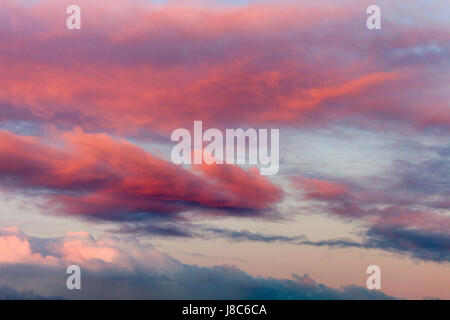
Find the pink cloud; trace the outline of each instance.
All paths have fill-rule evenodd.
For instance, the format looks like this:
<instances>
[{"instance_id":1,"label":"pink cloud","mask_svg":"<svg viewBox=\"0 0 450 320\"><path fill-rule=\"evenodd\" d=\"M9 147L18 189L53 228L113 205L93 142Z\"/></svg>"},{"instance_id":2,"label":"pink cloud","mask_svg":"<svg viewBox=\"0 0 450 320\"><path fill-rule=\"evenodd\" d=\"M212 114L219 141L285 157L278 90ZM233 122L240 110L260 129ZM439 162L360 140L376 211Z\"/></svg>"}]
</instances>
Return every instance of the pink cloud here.
<instances>
[{"instance_id":1,"label":"pink cloud","mask_svg":"<svg viewBox=\"0 0 450 320\"><path fill-rule=\"evenodd\" d=\"M256 169L247 171L237 166L211 165L200 166L196 173L154 156L141 148L123 140L115 140L105 134L89 134L78 129L64 134L61 140L56 139L52 145L43 142L36 138L18 136L5 131L0 131L0 171L4 179L4 183L10 188L18 190L38 189L52 191L44 194L44 198L57 212L101 219L131 219L133 215L148 214L174 216L185 211L194 210L208 214L224 212L231 209L236 210L249 211L256 215L268 209L281 200L282 191L268 179L259 175ZM259 194L266 194L263 200Z\"/></svg>"},{"instance_id":2,"label":"pink cloud","mask_svg":"<svg viewBox=\"0 0 450 320\"><path fill-rule=\"evenodd\" d=\"M420 205L420 201L409 200L396 196L389 190L382 191L365 187L360 187L346 183L325 180L313 179L297 176L291 177L294 190L302 193L301 200L314 201L321 205L320 210L325 213L345 219L357 219L365 222L370 225L406 227L439 232L446 232L450 227L450 219L444 215L434 212L429 208L411 208L411 204Z\"/></svg>"},{"instance_id":3,"label":"pink cloud","mask_svg":"<svg viewBox=\"0 0 450 320\"><path fill-rule=\"evenodd\" d=\"M347 194L348 190L347 186L341 183L332 182L324 180L312 179L300 177L294 177L293 180L293 185L295 188L304 189L306 193L306 198L311 199L318 199L329 200L338 199L342 196L344 196Z\"/></svg>"},{"instance_id":4,"label":"pink cloud","mask_svg":"<svg viewBox=\"0 0 450 320\"><path fill-rule=\"evenodd\" d=\"M57 262L57 258L49 256L44 256L39 253L34 253L31 249L30 244L28 240L23 238L18 234L12 233L8 235L0 236L0 263L7 264L18 264L23 263L30 264L34 264L55 265Z\"/></svg>"},{"instance_id":5,"label":"pink cloud","mask_svg":"<svg viewBox=\"0 0 450 320\"><path fill-rule=\"evenodd\" d=\"M132 270L136 267L136 263L142 266L163 268L169 266L174 263L167 255L160 253L152 248L141 245L136 246L136 243L129 243L125 240L120 241L108 238L96 240L88 233L83 231L79 232L68 232L64 237L58 238L54 238L44 242L37 238L29 236L17 229L12 231L11 228L0 229L0 264L11 264L16 265L20 264L37 265L51 267L66 267L72 264L76 264L91 270L96 270L108 268L117 268L121 269Z\"/></svg>"},{"instance_id":6,"label":"pink cloud","mask_svg":"<svg viewBox=\"0 0 450 320\"><path fill-rule=\"evenodd\" d=\"M11 110L4 120L27 120L71 129L76 126L92 131L144 136L165 134L178 127L185 127L195 119L201 119L215 127L245 124L254 126L270 125L307 126L328 124L350 119L353 123L376 127L374 122L387 120L403 122L421 128L432 126L449 127L447 97L442 95L442 81L430 71L439 63L446 64L445 55L430 56L426 63L407 63L421 57L408 55L409 49L425 47L433 44L444 50L450 34L430 24L429 30L413 31L399 23L392 24L392 31L373 41L368 35L357 33L350 17L359 13L354 5L312 5L264 4L239 7L182 5L155 6L145 2L109 1L107 6L101 2L82 1L84 28L77 33L65 31L64 23L66 3L47 0L25 7L8 2L2 4L9 19L4 19L1 28L8 31L0 35L4 50L0 55L0 102ZM426 98L414 94L419 90L428 91ZM24 22L19 27L11 21L19 20Z\"/></svg>"}]
</instances>

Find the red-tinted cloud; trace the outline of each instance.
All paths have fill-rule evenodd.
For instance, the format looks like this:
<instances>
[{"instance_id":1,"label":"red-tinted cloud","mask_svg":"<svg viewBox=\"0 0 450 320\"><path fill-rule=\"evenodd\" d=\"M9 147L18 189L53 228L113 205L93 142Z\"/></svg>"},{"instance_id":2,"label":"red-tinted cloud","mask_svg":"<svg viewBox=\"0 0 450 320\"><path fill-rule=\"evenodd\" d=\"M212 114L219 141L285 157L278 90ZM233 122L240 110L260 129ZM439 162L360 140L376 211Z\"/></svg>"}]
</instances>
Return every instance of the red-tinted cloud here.
<instances>
[{"instance_id":1,"label":"red-tinted cloud","mask_svg":"<svg viewBox=\"0 0 450 320\"><path fill-rule=\"evenodd\" d=\"M376 248L403 254L408 254L415 258L440 262L448 262L450 258L450 249L448 231L450 227L450 217L435 211L419 200L399 197L394 191L388 189L381 191L374 189L338 182L300 177L293 177L292 187L303 194L303 200L312 201L311 209L318 205L319 211L337 217L348 220L356 220L365 224L368 228L363 235L363 242L357 243L350 241L333 240L314 242L306 241L302 243L318 246L355 247L364 248Z\"/></svg>"},{"instance_id":2,"label":"red-tinted cloud","mask_svg":"<svg viewBox=\"0 0 450 320\"><path fill-rule=\"evenodd\" d=\"M214 165L200 166L198 172L193 172L159 158L124 140L115 140L105 134L88 134L79 129L65 134L61 140L53 141L53 145L46 144L35 138L18 136L5 131L0 131L0 172L2 183L11 189L40 191L48 202L52 204L62 213L103 219L124 220L140 219L148 215L174 215L191 210L197 210L213 214L229 211L235 214L258 214L268 209L281 199L282 193L268 178L260 176L257 170L246 171L236 166ZM263 200L260 194L265 194Z\"/></svg>"},{"instance_id":3,"label":"red-tinted cloud","mask_svg":"<svg viewBox=\"0 0 450 320\"><path fill-rule=\"evenodd\" d=\"M306 192L306 197L309 199L318 199L329 200L338 199L343 196L347 196L348 189L345 184L337 183L324 180L304 178L302 177L295 177L293 180L293 186L299 188L303 188Z\"/></svg>"},{"instance_id":4,"label":"red-tinted cloud","mask_svg":"<svg viewBox=\"0 0 450 320\"><path fill-rule=\"evenodd\" d=\"M372 225L405 227L414 228L439 232L446 232L450 227L450 219L444 215L432 211L432 208L423 208L424 204L415 199L406 199L395 195L393 191L387 190L382 191L354 185L338 182L300 177L292 177L292 187L303 194L302 199L315 201L321 205L321 210L326 213L346 219L358 219ZM413 207L423 207L419 209Z\"/></svg>"},{"instance_id":5,"label":"red-tinted cloud","mask_svg":"<svg viewBox=\"0 0 450 320\"><path fill-rule=\"evenodd\" d=\"M450 122L447 96L443 87L448 77L435 75L435 71L449 66L448 51L449 32L430 22L420 31L393 20L383 22L390 26L389 32L370 33L367 29L362 32L365 16L359 5L328 3L322 6L268 4L237 7L206 7L174 4L158 7L145 2L113 1L79 1L83 14L82 31L65 30L65 9L70 2L45 0L35 5L22 6L9 1L2 4L4 17L0 21L2 49L0 56L0 108L7 110L0 120L27 120L72 129L75 125L91 131L147 136L167 133L175 128L188 126L196 119L201 119L209 126L268 126L272 125L307 126L349 121L354 124L375 127L377 121L402 122L421 127L448 127Z\"/></svg>"}]
</instances>

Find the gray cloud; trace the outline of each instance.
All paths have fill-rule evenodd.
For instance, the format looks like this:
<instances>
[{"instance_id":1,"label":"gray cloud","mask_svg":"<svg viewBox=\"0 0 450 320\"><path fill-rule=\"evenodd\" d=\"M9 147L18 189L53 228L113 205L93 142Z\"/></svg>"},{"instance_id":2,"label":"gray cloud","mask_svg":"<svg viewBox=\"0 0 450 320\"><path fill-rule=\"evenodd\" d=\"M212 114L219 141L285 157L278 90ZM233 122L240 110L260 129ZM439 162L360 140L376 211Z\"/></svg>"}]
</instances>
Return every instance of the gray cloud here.
<instances>
[{"instance_id":1,"label":"gray cloud","mask_svg":"<svg viewBox=\"0 0 450 320\"><path fill-rule=\"evenodd\" d=\"M290 279L282 279L255 277L235 267L225 266L201 267L179 263L173 270L147 270L138 268L132 271L116 270L110 269L95 271L82 269L82 289L70 291L65 288L66 274L62 268L49 268L21 265L18 272L14 270L16 266L0 266L0 282L21 287L30 288L24 293L17 293L15 289L5 290L7 296L13 299L39 299L50 296L60 296L70 299L389 299L393 298L381 292L371 291L359 286L349 286L337 289L315 282L308 275L301 276L295 275ZM38 292L43 294L34 294Z\"/></svg>"},{"instance_id":2,"label":"gray cloud","mask_svg":"<svg viewBox=\"0 0 450 320\"><path fill-rule=\"evenodd\" d=\"M368 239L366 245L369 247L378 248L403 254L407 254L418 259L439 262L450 262L450 234L446 233L430 231L419 229L410 229L393 226L388 226L384 227L380 226L376 226L369 229L367 233Z\"/></svg>"},{"instance_id":3,"label":"gray cloud","mask_svg":"<svg viewBox=\"0 0 450 320\"><path fill-rule=\"evenodd\" d=\"M22 291L20 292L15 290L14 288L6 286L0 286L0 300L38 300L53 299L51 300L59 299L63 299L60 297L45 297L40 295L34 294L36 293L32 290L28 291Z\"/></svg>"},{"instance_id":4,"label":"gray cloud","mask_svg":"<svg viewBox=\"0 0 450 320\"><path fill-rule=\"evenodd\" d=\"M226 265L207 267L185 264L169 256L154 249L151 245L139 243L136 239L106 239L96 240L87 233L74 233L62 238L43 239L29 236L15 229L3 230L0 234L0 241L11 244L0 262L0 297L15 299L39 299L57 297L72 299L386 299L390 297L381 292L370 291L362 287L353 286L340 288L333 288L315 281L307 275L294 275L289 279L269 278L253 276L234 266ZM81 267L81 290L67 290L66 285L66 267L75 263ZM89 249L90 255L80 256L79 251Z\"/></svg>"},{"instance_id":5,"label":"gray cloud","mask_svg":"<svg viewBox=\"0 0 450 320\"><path fill-rule=\"evenodd\" d=\"M156 225L142 225L137 230L134 225L132 229L122 228L120 232L139 234L146 236L183 237L206 239L222 238L234 242L245 242L250 241L268 243L283 243L295 245L302 245L319 247L340 248L377 249L396 253L401 255L405 255L422 260L438 262L438 263L450 261L450 236L446 233L423 229L418 228L414 229L403 226L395 225L376 225L369 227L366 231L361 233L362 237L362 241L355 241L347 238L329 239L317 241L312 241L303 235L289 236L259 233L245 230L233 230L207 226L203 225L198 226L188 223L178 225L174 224L160 226Z\"/></svg>"}]
</instances>

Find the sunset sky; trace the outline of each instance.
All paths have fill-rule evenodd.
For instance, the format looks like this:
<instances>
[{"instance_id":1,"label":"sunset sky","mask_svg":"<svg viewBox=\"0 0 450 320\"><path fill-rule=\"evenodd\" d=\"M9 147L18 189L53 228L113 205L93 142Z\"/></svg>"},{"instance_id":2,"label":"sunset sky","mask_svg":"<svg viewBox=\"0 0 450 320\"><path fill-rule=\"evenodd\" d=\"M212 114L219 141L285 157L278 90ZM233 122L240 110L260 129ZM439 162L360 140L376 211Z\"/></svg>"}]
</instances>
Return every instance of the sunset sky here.
<instances>
[{"instance_id":1,"label":"sunset sky","mask_svg":"<svg viewBox=\"0 0 450 320\"><path fill-rule=\"evenodd\" d=\"M239 1L59 0L0 0L0 297L39 298L311 299L450 298L450 1L374 1L346 0ZM175 165L171 160L171 133L178 128L192 129L195 120L203 121L203 128L280 129L280 161L278 174L263 177L255 167L247 165ZM82 268L82 290L69 291L66 287L66 268L73 263ZM368 30L366 8L373 3L380 5L382 30ZM380 265L382 290L366 290L367 266ZM81 8L82 30L67 30L67 8L74 3Z\"/></svg>"}]
</instances>

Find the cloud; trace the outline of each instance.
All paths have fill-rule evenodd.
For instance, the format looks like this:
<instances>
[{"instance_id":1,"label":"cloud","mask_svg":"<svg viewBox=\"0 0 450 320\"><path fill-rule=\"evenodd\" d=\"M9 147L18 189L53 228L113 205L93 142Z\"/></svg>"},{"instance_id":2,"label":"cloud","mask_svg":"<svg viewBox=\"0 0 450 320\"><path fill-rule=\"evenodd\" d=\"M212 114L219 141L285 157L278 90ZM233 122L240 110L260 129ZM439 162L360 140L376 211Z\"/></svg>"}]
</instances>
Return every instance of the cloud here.
<instances>
[{"instance_id":1,"label":"cloud","mask_svg":"<svg viewBox=\"0 0 450 320\"><path fill-rule=\"evenodd\" d=\"M395 166L396 170L391 177L395 182L390 185L385 182L380 189L377 185L377 178L369 179L371 184L363 186L358 185L355 181L333 181L314 179L297 176L292 177L292 186L302 194L302 198L314 212L323 213L349 221L355 221L362 222L367 229L360 233L363 237L360 242L344 239L332 239L314 242L306 239L300 243L305 245L346 248L379 249L412 257L421 260L434 261L440 263L450 261L450 239L447 234L450 227L450 218L439 210L446 207L445 200L448 189L445 182L447 173L445 170L435 172L429 167L438 168L445 167L442 159L420 161L415 164L410 161L402 161L402 166ZM432 197L433 201L426 200L428 196Z\"/></svg>"},{"instance_id":2,"label":"cloud","mask_svg":"<svg viewBox=\"0 0 450 320\"><path fill-rule=\"evenodd\" d=\"M420 194L424 196L433 195L442 195L447 199L450 195L450 167L449 154L450 146L443 145L435 148L426 148L422 147L420 151L425 152L426 158L420 161L403 160L399 161L395 164L395 169L400 176L400 180L399 187L405 190L409 190L417 194Z\"/></svg>"},{"instance_id":3,"label":"cloud","mask_svg":"<svg viewBox=\"0 0 450 320\"><path fill-rule=\"evenodd\" d=\"M317 241L312 241L304 236L292 236L270 235L244 231L231 230L212 228L206 228L205 231L215 237L221 237L233 241L253 241L269 243L280 242L295 245L303 245L319 247L340 248L378 249L412 257L421 260L439 262L437 263L450 262L450 237L448 233L417 228L415 229L402 226L388 225L377 225L371 226L368 230L363 233L361 242L343 238L339 239L329 239Z\"/></svg>"},{"instance_id":4,"label":"cloud","mask_svg":"<svg viewBox=\"0 0 450 320\"><path fill-rule=\"evenodd\" d=\"M435 161L425 161L418 164L404 160L395 163L392 172L388 169L388 175L381 177L370 177L358 180L341 178L336 181L298 176L291 176L291 186L296 194L300 195L301 199L320 211L348 220L358 219L373 224L390 224L411 226L443 231L450 226L450 221L446 215L434 210L440 206L445 207L445 200L448 194L448 188L446 184L447 174L444 170L434 172L430 166L439 168L445 166L443 158ZM427 199L431 197L432 201ZM438 165L434 165L437 161Z\"/></svg>"},{"instance_id":5,"label":"cloud","mask_svg":"<svg viewBox=\"0 0 450 320\"><path fill-rule=\"evenodd\" d=\"M367 244L372 247L376 247L403 254L408 254L417 259L439 262L450 262L450 235L446 232L435 232L427 230L402 228L397 226L374 226L368 230L367 235L368 239Z\"/></svg>"},{"instance_id":6,"label":"cloud","mask_svg":"<svg viewBox=\"0 0 450 320\"><path fill-rule=\"evenodd\" d=\"M450 239L444 227L444 231L436 231L423 228L418 228L413 225L390 224L391 220L380 224L369 225L368 229L359 233L361 240L357 241L348 238L328 239L314 241L310 240L304 235L289 236L259 233L246 230L235 230L213 227L205 225L162 223L157 222L136 224L130 226L126 225L117 230L112 231L116 233L151 236L186 238L212 239L221 238L233 242L243 242L280 243L301 246L323 247L332 249L341 248L352 248L368 250L381 250L411 257L416 259L441 263L450 261Z\"/></svg>"},{"instance_id":7,"label":"cloud","mask_svg":"<svg viewBox=\"0 0 450 320\"><path fill-rule=\"evenodd\" d=\"M392 5L383 15L383 24L390 32L371 32L365 29L365 12L358 1L334 2L267 3L236 6L171 3L167 5L155 5L145 1L107 0L78 0L83 12L82 30L74 33L65 29L67 1L45 0L25 5L13 0L3 0L0 5L0 129L0 161L0 183L3 191L16 192L38 201L48 212L99 221L113 221L120 225L118 232L174 237L223 238L234 241L276 242L329 247L377 248L437 262L448 261L448 233L450 222L445 211L448 207L448 149L441 147L434 158L423 161L399 161L391 174L397 181L388 187L371 185L380 180L361 181L314 177L296 177L293 186L312 212L325 212L332 216L364 224L367 228L360 242L344 239L309 240L303 236L271 235L248 231L193 226L196 217L225 217L280 218L276 206L283 200L284 190L253 169L245 170L237 166L197 166L189 169L177 166L130 142L156 140L166 143L173 129L191 126L193 120L202 120L207 127L270 127L325 130L336 125L389 132L413 128L423 133L448 132L450 121L448 92L450 57L447 6L412 1L408 7ZM234 281L229 293L216 292L217 297L231 297L236 291L244 297L264 296L279 297L340 297L371 294L359 288L337 290L301 281L257 278L228 267L202 269L181 264L152 250L149 261L159 261L158 270L175 266L179 273L152 272L142 267L141 251L129 253L108 242L100 243L83 234L71 234L63 239L45 240L27 237L9 229L0 239L0 260L4 265L4 274L23 275L22 285L52 278L51 274L62 274L53 288L62 288L42 295L65 295L63 266L71 261L92 266L85 273L100 290L90 287L90 296L183 297L180 292L195 292L198 285L185 278L201 279L201 272L213 279L228 276ZM197 296L215 297L213 289L206 284ZM116 292L114 284L107 281L112 277L121 281L124 291ZM412 28L409 21L420 21L422 28ZM151 283L161 292L148 291ZM248 292L241 288L242 283L249 283ZM97 270L109 269L102 277ZM28 288L16 288L20 294ZM226 283L215 280L222 288Z\"/></svg>"},{"instance_id":8,"label":"cloud","mask_svg":"<svg viewBox=\"0 0 450 320\"><path fill-rule=\"evenodd\" d=\"M329 200L338 199L341 197L345 197L348 193L348 187L341 183L332 182L324 180L312 179L301 177L293 177L293 186L297 188L303 188L306 192L306 198L311 199L318 199Z\"/></svg>"},{"instance_id":9,"label":"cloud","mask_svg":"<svg viewBox=\"0 0 450 320\"><path fill-rule=\"evenodd\" d=\"M0 300L44 300L48 299L55 300L59 300L63 298L57 297L46 297L35 294L33 290L29 291L25 291L19 292L17 291L13 288L4 286L0 286Z\"/></svg>"},{"instance_id":10,"label":"cloud","mask_svg":"<svg viewBox=\"0 0 450 320\"><path fill-rule=\"evenodd\" d=\"M191 299L385 299L392 298L381 292L370 291L362 287L352 286L335 289L316 282L307 275L300 276L295 275L290 279L282 279L255 277L233 266L224 266L202 267L184 264L156 250L150 246L119 239L96 240L86 233L72 233L63 238L51 239L42 239L30 237L17 230L12 232L4 230L0 232L0 239L13 234L18 238L30 243L35 243L31 255L51 256L58 260L58 265L45 265L40 263L17 261L17 263L0 261L0 294L13 299L39 299L43 297L57 296L72 299L179 299L187 297ZM82 290L69 291L65 287L66 279L65 268L75 261L82 268ZM116 258L112 260L100 250L107 248L117 253ZM97 250L92 254L80 257L76 250L86 252L86 247ZM61 251L68 243L72 243L72 248L62 255ZM79 240L74 242L73 237ZM15 289L4 289L8 287ZM48 247L52 248L49 252Z\"/></svg>"},{"instance_id":11,"label":"cloud","mask_svg":"<svg viewBox=\"0 0 450 320\"><path fill-rule=\"evenodd\" d=\"M282 198L282 191L267 178L259 175L257 168L243 169L237 166L203 165L195 167L193 171L177 166L150 153L126 141L112 138L103 134L88 134L77 128L75 131L65 133L62 138L46 143L36 138L24 136L18 136L6 131L0 131L0 180L8 189L31 193L44 199L46 206L62 214L100 220L123 221L139 221L154 216L174 220L181 219L180 215L189 211L211 215L262 216ZM263 200L259 194L266 194Z\"/></svg>"},{"instance_id":12,"label":"cloud","mask_svg":"<svg viewBox=\"0 0 450 320\"><path fill-rule=\"evenodd\" d=\"M330 239L318 241L311 241L305 238L304 240L294 242L294 244L301 245L308 245L318 247L339 248L376 249L395 253L401 255L405 255L415 259L440 263L450 263L450 238L448 233L432 231L423 229L415 229L398 226L380 225L376 225L371 227L363 233L363 240L357 241L346 239Z\"/></svg>"},{"instance_id":13,"label":"cloud","mask_svg":"<svg viewBox=\"0 0 450 320\"><path fill-rule=\"evenodd\" d=\"M195 119L202 119L206 125L216 127L247 125L254 126L324 126L343 122L373 128L403 124L420 128L448 128L450 123L445 86L449 74L435 72L449 67L449 33L437 19L428 19L421 29L413 29L397 15L406 14L395 7L383 18L390 32L372 33L364 29L364 10L354 1L314 5L304 2L294 4L282 3L249 4L244 6L184 5L177 3L159 6L147 2L111 1L78 1L83 11L83 26L81 32L69 32L64 25L66 2L47 0L28 6L4 2L0 5L4 16L0 21L2 49L0 56L0 103L9 113L2 116L4 121L29 121L70 130L77 125L87 131L105 132L150 139L188 125ZM426 11L439 17L439 6L429 5ZM415 19L420 13L411 11ZM19 27L12 21L22 21Z\"/></svg>"},{"instance_id":14,"label":"cloud","mask_svg":"<svg viewBox=\"0 0 450 320\"><path fill-rule=\"evenodd\" d=\"M222 237L234 241L254 241L270 243L273 242L280 242L291 243L295 244L306 238L303 236L297 236L289 237L291 236L274 235L270 235L252 232L247 231L243 230L240 231L236 230L232 230L222 229L210 227L205 227L201 229L205 235L210 235L214 237Z\"/></svg>"}]
</instances>

